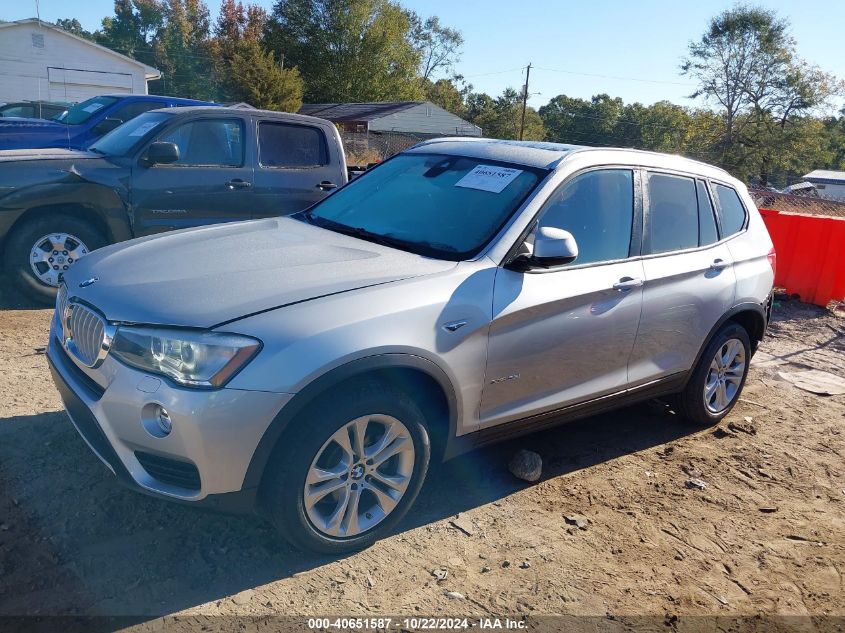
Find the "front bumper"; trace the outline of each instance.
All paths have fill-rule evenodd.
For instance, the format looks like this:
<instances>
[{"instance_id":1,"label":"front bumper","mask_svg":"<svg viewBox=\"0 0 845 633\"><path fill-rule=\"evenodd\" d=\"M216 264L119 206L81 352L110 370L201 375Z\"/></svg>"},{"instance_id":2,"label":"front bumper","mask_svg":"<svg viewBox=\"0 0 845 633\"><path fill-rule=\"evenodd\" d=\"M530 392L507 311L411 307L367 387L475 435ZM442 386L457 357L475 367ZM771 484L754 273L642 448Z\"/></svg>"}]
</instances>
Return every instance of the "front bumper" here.
<instances>
[{"instance_id":1,"label":"front bumper","mask_svg":"<svg viewBox=\"0 0 845 633\"><path fill-rule=\"evenodd\" d=\"M243 489L244 478L258 443L271 422L293 395L231 389L209 391L176 387L164 379L127 367L109 356L96 371L77 366L61 346L53 325L47 355L54 381L73 424L90 448L121 482L143 492L174 500L231 509L247 506L256 491ZM147 431L142 421L142 409L150 403L166 407L172 420L172 432L164 437L155 437ZM187 478L184 472L196 474Z\"/></svg>"}]
</instances>

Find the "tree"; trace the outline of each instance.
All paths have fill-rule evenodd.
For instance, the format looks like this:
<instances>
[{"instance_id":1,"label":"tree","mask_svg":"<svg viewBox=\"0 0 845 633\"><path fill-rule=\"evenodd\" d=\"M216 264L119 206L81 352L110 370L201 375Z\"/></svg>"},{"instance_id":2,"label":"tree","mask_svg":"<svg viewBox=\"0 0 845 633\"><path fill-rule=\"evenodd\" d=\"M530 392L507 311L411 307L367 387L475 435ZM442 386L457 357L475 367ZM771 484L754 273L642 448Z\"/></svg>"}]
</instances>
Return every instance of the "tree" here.
<instances>
[{"instance_id":1,"label":"tree","mask_svg":"<svg viewBox=\"0 0 845 633\"><path fill-rule=\"evenodd\" d=\"M463 83L463 79L459 74L449 79L440 79L434 82L427 79L423 79L423 88L426 99L454 114L463 118L467 117L466 98L473 86Z\"/></svg>"},{"instance_id":2,"label":"tree","mask_svg":"<svg viewBox=\"0 0 845 633\"><path fill-rule=\"evenodd\" d=\"M522 110L522 99L520 94L512 88L507 88L499 97L494 100L487 95L471 96L470 102L473 115L470 119L472 123L481 127L484 136L490 138L513 139L519 138ZM542 119L534 108L529 107L526 111L523 140L544 140L546 133Z\"/></svg>"},{"instance_id":3,"label":"tree","mask_svg":"<svg viewBox=\"0 0 845 633\"><path fill-rule=\"evenodd\" d=\"M296 112L301 107L304 87L302 79L297 68L288 68L282 69L269 51L264 51L256 39L244 39L232 58L230 80L232 84L232 92L237 100L245 101L259 108L289 112Z\"/></svg>"},{"instance_id":4,"label":"tree","mask_svg":"<svg viewBox=\"0 0 845 633\"><path fill-rule=\"evenodd\" d=\"M413 41L420 54L420 74L423 80L430 80L437 72L450 72L460 57L460 51L464 43L463 37L460 31L441 24L439 17L435 16L430 17L423 21L417 14L410 14Z\"/></svg>"},{"instance_id":5,"label":"tree","mask_svg":"<svg viewBox=\"0 0 845 633\"><path fill-rule=\"evenodd\" d=\"M313 102L350 102L416 100L422 98L423 92L417 74L420 63L420 53L411 38L411 15L396 3L389 0L278 0L274 6L265 31L265 43L279 57L284 54L285 64L298 66L306 85L306 98Z\"/></svg>"},{"instance_id":6,"label":"tree","mask_svg":"<svg viewBox=\"0 0 845 633\"><path fill-rule=\"evenodd\" d=\"M210 25L208 8L202 0L167 0L164 23L155 36L153 46L156 66L162 71L163 81L156 89L168 94L201 99L211 99L216 96L217 88L214 84L213 59L210 44Z\"/></svg>"},{"instance_id":7,"label":"tree","mask_svg":"<svg viewBox=\"0 0 845 633\"><path fill-rule=\"evenodd\" d=\"M159 0L114 0L114 17L105 17L102 21L102 29L94 34L96 41L102 45L149 64L153 64L151 40L165 22L166 6Z\"/></svg>"},{"instance_id":8,"label":"tree","mask_svg":"<svg viewBox=\"0 0 845 633\"><path fill-rule=\"evenodd\" d=\"M56 26L72 34L89 40L94 41L94 34L84 29L78 19L74 18L69 19L56 19Z\"/></svg>"},{"instance_id":9,"label":"tree","mask_svg":"<svg viewBox=\"0 0 845 633\"><path fill-rule=\"evenodd\" d=\"M768 184L772 176L772 166L781 162L777 154L789 143L794 131L789 129L818 107L823 106L832 95L842 91L842 85L831 76L799 59L786 21L770 10L739 5L714 17L700 40L689 43L688 56L682 61L682 73L695 79L700 84L693 97L702 96L719 107L724 121L722 138L716 150L720 153L719 162L730 167L742 177L756 176L762 184Z\"/></svg>"}]
</instances>

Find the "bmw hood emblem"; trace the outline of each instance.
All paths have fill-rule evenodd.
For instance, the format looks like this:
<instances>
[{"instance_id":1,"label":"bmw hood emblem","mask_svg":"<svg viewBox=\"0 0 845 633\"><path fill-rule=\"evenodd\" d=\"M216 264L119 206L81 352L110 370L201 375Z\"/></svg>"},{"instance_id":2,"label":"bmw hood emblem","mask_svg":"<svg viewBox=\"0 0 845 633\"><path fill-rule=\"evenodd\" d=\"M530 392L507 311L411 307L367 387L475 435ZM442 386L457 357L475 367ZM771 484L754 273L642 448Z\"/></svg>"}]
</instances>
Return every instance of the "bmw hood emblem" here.
<instances>
[{"instance_id":1,"label":"bmw hood emblem","mask_svg":"<svg viewBox=\"0 0 845 633\"><path fill-rule=\"evenodd\" d=\"M98 277L95 277L88 279L79 283L79 288L85 288L92 285L96 282L97 282L99 278Z\"/></svg>"}]
</instances>

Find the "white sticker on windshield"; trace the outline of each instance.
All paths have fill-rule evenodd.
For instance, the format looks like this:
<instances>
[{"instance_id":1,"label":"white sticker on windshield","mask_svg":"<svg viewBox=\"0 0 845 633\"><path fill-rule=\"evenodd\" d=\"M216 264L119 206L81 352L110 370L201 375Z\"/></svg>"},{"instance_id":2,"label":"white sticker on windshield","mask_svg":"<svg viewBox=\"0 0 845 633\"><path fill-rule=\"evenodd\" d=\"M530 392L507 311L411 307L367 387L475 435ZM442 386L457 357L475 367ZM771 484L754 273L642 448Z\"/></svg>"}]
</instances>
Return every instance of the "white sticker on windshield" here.
<instances>
[{"instance_id":1,"label":"white sticker on windshield","mask_svg":"<svg viewBox=\"0 0 845 633\"><path fill-rule=\"evenodd\" d=\"M144 135L152 129L158 125L158 121L144 123L138 126L139 127L132 132L127 136L134 137L139 137Z\"/></svg>"},{"instance_id":2,"label":"white sticker on windshield","mask_svg":"<svg viewBox=\"0 0 845 633\"><path fill-rule=\"evenodd\" d=\"M83 109L86 112L91 113L95 112L103 107L103 103L96 103L96 102L91 104Z\"/></svg>"},{"instance_id":3,"label":"white sticker on windshield","mask_svg":"<svg viewBox=\"0 0 845 633\"><path fill-rule=\"evenodd\" d=\"M516 178L522 173L522 170L510 168L480 164L475 167L455 184L455 186L469 188L497 193L499 193L503 190Z\"/></svg>"}]
</instances>

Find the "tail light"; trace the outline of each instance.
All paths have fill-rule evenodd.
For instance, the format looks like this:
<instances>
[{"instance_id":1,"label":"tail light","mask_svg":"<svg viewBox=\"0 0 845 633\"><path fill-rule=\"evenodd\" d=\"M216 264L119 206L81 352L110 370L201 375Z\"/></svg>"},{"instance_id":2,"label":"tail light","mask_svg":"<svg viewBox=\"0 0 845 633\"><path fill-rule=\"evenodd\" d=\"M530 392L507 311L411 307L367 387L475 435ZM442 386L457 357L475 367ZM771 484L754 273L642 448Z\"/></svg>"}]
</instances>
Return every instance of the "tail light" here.
<instances>
[{"instance_id":1,"label":"tail light","mask_svg":"<svg viewBox=\"0 0 845 633\"><path fill-rule=\"evenodd\" d=\"M773 275L776 276L777 264L777 260L776 251L774 247L769 251L767 257L768 261L772 269Z\"/></svg>"}]
</instances>

